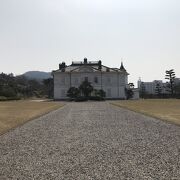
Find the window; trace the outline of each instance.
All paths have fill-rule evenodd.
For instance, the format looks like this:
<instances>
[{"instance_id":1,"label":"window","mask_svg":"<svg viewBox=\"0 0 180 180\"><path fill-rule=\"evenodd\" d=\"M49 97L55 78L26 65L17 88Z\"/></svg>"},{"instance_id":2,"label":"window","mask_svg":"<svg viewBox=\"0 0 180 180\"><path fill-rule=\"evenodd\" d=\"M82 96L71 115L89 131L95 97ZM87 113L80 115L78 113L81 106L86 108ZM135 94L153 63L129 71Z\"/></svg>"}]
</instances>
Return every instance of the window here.
<instances>
[{"instance_id":1,"label":"window","mask_svg":"<svg viewBox=\"0 0 180 180\"><path fill-rule=\"evenodd\" d=\"M78 78L75 78L74 81L75 84L78 84Z\"/></svg>"},{"instance_id":2,"label":"window","mask_svg":"<svg viewBox=\"0 0 180 180\"><path fill-rule=\"evenodd\" d=\"M111 83L111 78L109 77L107 77L107 83Z\"/></svg>"},{"instance_id":3,"label":"window","mask_svg":"<svg viewBox=\"0 0 180 180\"><path fill-rule=\"evenodd\" d=\"M64 86L65 84L65 78L63 76L61 82Z\"/></svg>"},{"instance_id":4,"label":"window","mask_svg":"<svg viewBox=\"0 0 180 180\"><path fill-rule=\"evenodd\" d=\"M107 89L107 96L110 97L111 97L111 89Z\"/></svg>"},{"instance_id":5,"label":"window","mask_svg":"<svg viewBox=\"0 0 180 180\"><path fill-rule=\"evenodd\" d=\"M94 82L97 83L98 83L98 77L94 77Z\"/></svg>"},{"instance_id":6,"label":"window","mask_svg":"<svg viewBox=\"0 0 180 180\"><path fill-rule=\"evenodd\" d=\"M61 90L61 97L64 97L65 95L65 90Z\"/></svg>"}]
</instances>

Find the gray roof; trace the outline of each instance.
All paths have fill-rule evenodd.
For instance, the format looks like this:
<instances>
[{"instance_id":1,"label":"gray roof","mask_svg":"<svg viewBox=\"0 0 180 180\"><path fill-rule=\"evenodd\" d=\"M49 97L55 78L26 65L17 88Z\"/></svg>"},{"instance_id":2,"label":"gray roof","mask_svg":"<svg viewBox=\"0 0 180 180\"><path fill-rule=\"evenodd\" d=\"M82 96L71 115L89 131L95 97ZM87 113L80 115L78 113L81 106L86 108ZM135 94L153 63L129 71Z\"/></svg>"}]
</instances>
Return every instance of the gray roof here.
<instances>
[{"instance_id":1,"label":"gray roof","mask_svg":"<svg viewBox=\"0 0 180 180\"><path fill-rule=\"evenodd\" d=\"M65 65L65 63L64 63L64 67L62 67L63 62L61 65L60 63L60 68L57 70L53 71L53 73L64 72L83 72L81 71L86 72L84 71L91 72L118 72L128 74L125 68L124 69L120 68L122 69L116 68L112 68L105 66L101 64L101 61L87 61L86 57L84 60L86 61L82 62L84 61L78 61L72 62L72 64L68 66Z\"/></svg>"}]
</instances>

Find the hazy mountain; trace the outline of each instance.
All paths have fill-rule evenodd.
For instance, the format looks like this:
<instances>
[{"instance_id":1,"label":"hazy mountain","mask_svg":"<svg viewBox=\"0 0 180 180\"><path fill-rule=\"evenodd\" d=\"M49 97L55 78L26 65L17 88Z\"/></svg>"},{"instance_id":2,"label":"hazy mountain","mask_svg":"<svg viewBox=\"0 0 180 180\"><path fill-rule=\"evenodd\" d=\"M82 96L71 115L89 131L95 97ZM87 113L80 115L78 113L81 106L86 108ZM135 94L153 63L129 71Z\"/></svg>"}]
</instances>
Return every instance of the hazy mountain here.
<instances>
[{"instance_id":1,"label":"hazy mountain","mask_svg":"<svg viewBox=\"0 0 180 180\"><path fill-rule=\"evenodd\" d=\"M29 79L34 79L41 80L46 79L52 77L50 72L36 71L29 71L23 74L23 75Z\"/></svg>"}]
</instances>

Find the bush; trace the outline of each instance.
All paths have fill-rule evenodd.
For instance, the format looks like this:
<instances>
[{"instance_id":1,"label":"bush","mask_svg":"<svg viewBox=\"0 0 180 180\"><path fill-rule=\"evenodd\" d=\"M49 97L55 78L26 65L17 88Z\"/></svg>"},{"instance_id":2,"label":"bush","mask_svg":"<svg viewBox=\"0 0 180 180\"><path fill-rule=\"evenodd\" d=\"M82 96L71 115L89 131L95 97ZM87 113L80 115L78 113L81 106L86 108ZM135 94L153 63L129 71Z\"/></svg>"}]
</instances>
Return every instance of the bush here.
<instances>
[{"instance_id":1,"label":"bush","mask_svg":"<svg viewBox=\"0 0 180 180\"><path fill-rule=\"evenodd\" d=\"M0 96L0 101L6 101L7 99L8 98L4 96Z\"/></svg>"},{"instance_id":2,"label":"bush","mask_svg":"<svg viewBox=\"0 0 180 180\"><path fill-rule=\"evenodd\" d=\"M74 87L70 87L68 91L67 92L67 96L71 98L72 99L77 98L79 96L80 92L80 90L78 88Z\"/></svg>"},{"instance_id":3,"label":"bush","mask_svg":"<svg viewBox=\"0 0 180 180\"><path fill-rule=\"evenodd\" d=\"M93 93L95 96L102 97L102 98L106 97L106 92L102 89L94 89Z\"/></svg>"},{"instance_id":4,"label":"bush","mask_svg":"<svg viewBox=\"0 0 180 180\"><path fill-rule=\"evenodd\" d=\"M126 98L129 99L133 98L134 93L132 89L129 89L125 88L125 90Z\"/></svg>"},{"instance_id":5,"label":"bush","mask_svg":"<svg viewBox=\"0 0 180 180\"><path fill-rule=\"evenodd\" d=\"M102 97L98 96L92 96L88 98L90 99L89 100L101 101L106 100Z\"/></svg>"},{"instance_id":6,"label":"bush","mask_svg":"<svg viewBox=\"0 0 180 180\"><path fill-rule=\"evenodd\" d=\"M79 87L80 92L86 97L90 96L91 92L93 91L93 87L90 82L89 83L86 79L85 81L83 81Z\"/></svg>"},{"instance_id":7,"label":"bush","mask_svg":"<svg viewBox=\"0 0 180 180\"><path fill-rule=\"evenodd\" d=\"M75 98L75 102L80 102L89 100L88 99L88 98L83 96L78 96L80 97Z\"/></svg>"},{"instance_id":8,"label":"bush","mask_svg":"<svg viewBox=\"0 0 180 180\"><path fill-rule=\"evenodd\" d=\"M0 101L5 101L16 100L20 100L22 98L18 97L10 97L0 96Z\"/></svg>"},{"instance_id":9,"label":"bush","mask_svg":"<svg viewBox=\"0 0 180 180\"><path fill-rule=\"evenodd\" d=\"M16 95L16 94L15 90L11 87L7 86L8 87L4 87L1 92L1 95L7 97L15 97Z\"/></svg>"},{"instance_id":10,"label":"bush","mask_svg":"<svg viewBox=\"0 0 180 180\"><path fill-rule=\"evenodd\" d=\"M21 98L19 97L9 97L6 99L11 100L21 100Z\"/></svg>"}]
</instances>

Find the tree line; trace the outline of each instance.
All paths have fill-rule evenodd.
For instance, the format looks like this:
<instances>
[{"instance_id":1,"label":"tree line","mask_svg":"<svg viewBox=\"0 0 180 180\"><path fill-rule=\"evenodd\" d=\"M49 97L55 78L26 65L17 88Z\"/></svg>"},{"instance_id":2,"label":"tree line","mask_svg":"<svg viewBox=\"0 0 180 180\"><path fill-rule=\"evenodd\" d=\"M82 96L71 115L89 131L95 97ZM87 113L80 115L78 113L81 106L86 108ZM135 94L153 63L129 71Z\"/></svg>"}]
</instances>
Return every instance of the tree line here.
<instances>
[{"instance_id":1,"label":"tree line","mask_svg":"<svg viewBox=\"0 0 180 180\"><path fill-rule=\"evenodd\" d=\"M10 74L1 73L0 76L0 100L10 100L23 99L32 97L43 98L52 98L53 96L53 80L52 78L41 80L43 81L39 81L35 79L29 79L26 77L22 75L18 76L14 76L12 73Z\"/></svg>"}]
</instances>

